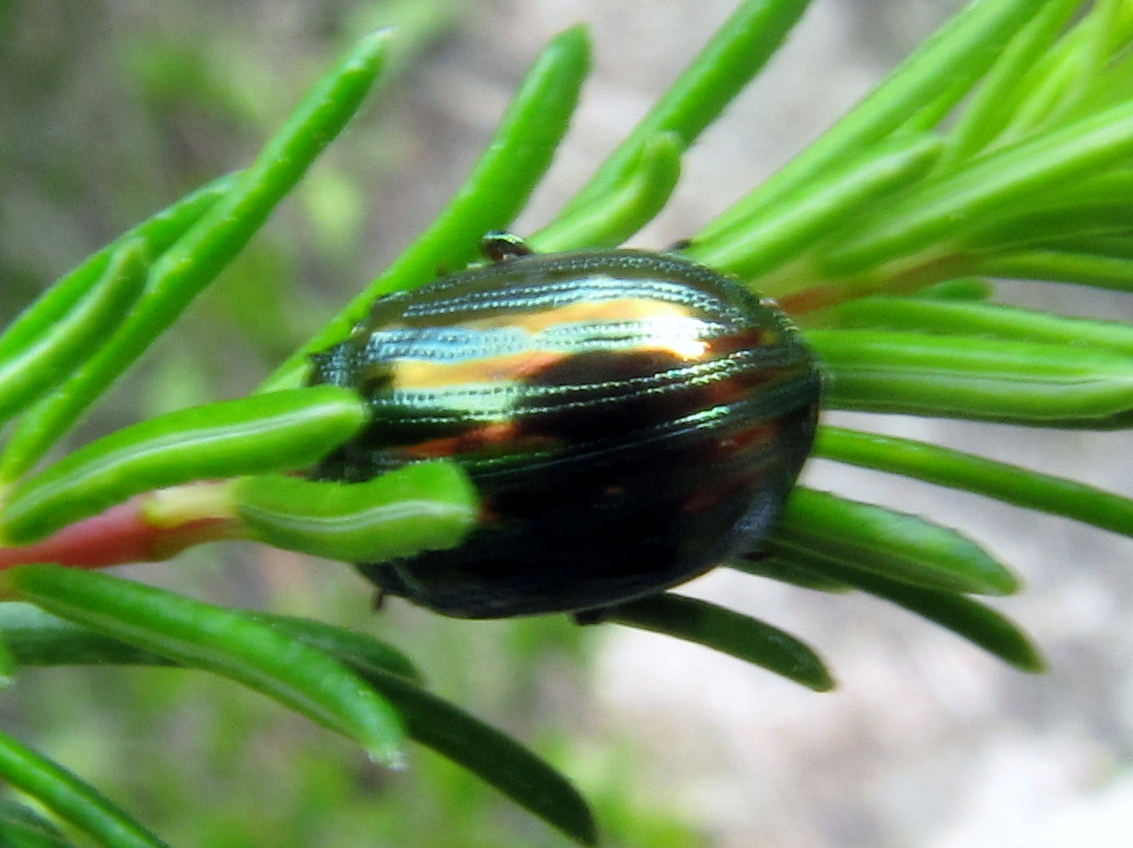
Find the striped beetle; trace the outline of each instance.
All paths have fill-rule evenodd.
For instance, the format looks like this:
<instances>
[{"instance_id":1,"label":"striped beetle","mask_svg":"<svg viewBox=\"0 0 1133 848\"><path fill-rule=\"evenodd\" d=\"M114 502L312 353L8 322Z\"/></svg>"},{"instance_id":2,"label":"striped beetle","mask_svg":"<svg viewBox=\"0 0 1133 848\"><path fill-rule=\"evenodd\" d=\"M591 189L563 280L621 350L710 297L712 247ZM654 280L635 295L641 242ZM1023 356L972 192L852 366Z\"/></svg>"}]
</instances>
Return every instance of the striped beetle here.
<instances>
[{"instance_id":1,"label":"striped beetle","mask_svg":"<svg viewBox=\"0 0 1133 848\"><path fill-rule=\"evenodd\" d=\"M792 323L772 302L760 300L730 278L675 255L621 249L534 255L512 235L487 236L483 247L494 263L438 279L416 290L381 297L349 339L315 356L312 382L355 387L373 406L370 428L328 458L316 472L324 479L360 481L411 462L446 456L463 465L478 486L484 501L480 523L462 546L398 561L358 566L382 590L448 615L481 619L568 610L595 618L603 607L663 590L753 548L775 522L813 442L820 391L817 363Z\"/></svg>"}]
</instances>

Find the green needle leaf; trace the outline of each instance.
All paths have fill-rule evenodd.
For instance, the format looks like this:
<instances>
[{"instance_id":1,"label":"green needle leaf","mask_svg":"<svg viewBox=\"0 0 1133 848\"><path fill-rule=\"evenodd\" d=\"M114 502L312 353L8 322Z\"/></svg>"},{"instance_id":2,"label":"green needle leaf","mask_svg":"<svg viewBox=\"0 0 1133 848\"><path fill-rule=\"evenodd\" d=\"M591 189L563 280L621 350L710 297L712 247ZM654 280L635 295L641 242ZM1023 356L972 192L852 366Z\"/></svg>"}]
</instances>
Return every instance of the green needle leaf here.
<instances>
[{"instance_id":1,"label":"green needle leaf","mask_svg":"<svg viewBox=\"0 0 1133 848\"><path fill-rule=\"evenodd\" d=\"M475 525L478 515L478 493L465 473L452 462L428 462L410 465L363 483L343 484L273 476L243 478L233 488L234 507L255 538L278 547L349 562L378 562L431 550L455 547Z\"/></svg>"},{"instance_id":2,"label":"green needle leaf","mask_svg":"<svg viewBox=\"0 0 1133 848\"><path fill-rule=\"evenodd\" d=\"M1041 656L1025 633L1012 622L991 608L967 596L908 584L858 568L837 557L800 548L773 538L767 546L772 555L767 561L774 567L779 564L811 573L817 578L835 580L896 604L953 632L1017 668L1030 673L1040 673L1046 668ZM732 563L731 568L748 571L748 563Z\"/></svg>"},{"instance_id":3,"label":"green needle leaf","mask_svg":"<svg viewBox=\"0 0 1133 848\"><path fill-rule=\"evenodd\" d=\"M165 843L143 828L91 786L56 763L25 747L6 734L0 733L0 773L8 783L24 792L106 848L166 848Z\"/></svg>"},{"instance_id":4,"label":"green needle leaf","mask_svg":"<svg viewBox=\"0 0 1133 848\"><path fill-rule=\"evenodd\" d=\"M75 848L74 844L64 839L56 826L31 808L9 799L0 799L0 844L8 848Z\"/></svg>"},{"instance_id":5,"label":"green needle leaf","mask_svg":"<svg viewBox=\"0 0 1133 848\"><path fill-rule=\"evenodd\" d=\"M941 237L956 238L966 231L1011 214L1053 189L1127 160L1133 149L1133 103L1125 103L980 158L971 166L927 180L881 209L855 222L845 243L821 257L822 271L828 274L848 274L923 250Z\"/></svg>"},{"instance_id":6,"label":"green needle leaf","mask_svg":"<svg viewBox=\"0 0 1133 848\"><path fill-rule=\"evenodd\" d=\"M193 481L310 467L360 430L370 418L366 405L353 391L333 386L319 386L239 399L175 412L128 427L77 450L43 472L17 485L0 514L0 527L8 543L25 544L143 492Z\"/></svg>"},{"instance_id":7,"label":"green needle leaf","mask_svg":"<svg viewBox=\"0 0 1133 848\"><path fill-rule=\"evenodd\" d=\"M391 646L372 637L314 620L266 613L251 612L246 613L251 619L267 626L289 638L295 639L337 659L360 675L382 672L402 678L413 683L422 683L421 673L406 655Z\"/></svg>"},{"instance_id":8,"label":"green needle leaf","mask_svg":"<svg viewBox=\"0 0 1133 848\"><path fill-rule=\"evenodd\" d=\"M1056 427L1106 427L1118 425L1133 408L1133 357L1071 345L1037 343L972 336L872 330L812 330L805 335L815 349L827 375L824 400L828 407L888 413L954 417Z\"/></svg>"},{"instance_id":9,"label":"green needle leaf","mask_svg":"<svg viewBox=\"0 0 1133 848\"><path fill-rule=\"evenodd\" d=\"M1124 0L1100 0L1089 4L1074 26L1046 51L1030 70L1017 98L1021 101L1014 111L1011 128L1016 136L1024 132L1041 130L1074 115L1103 108L1125 98L1129 90L1126 79L1114 78L1109 72L1123 65L1121 53L1128 36L1127 22L1122 23Z\"/></svg>"},{"instance_id":10,"label":"green needle leaf","mask_svg":"<svg viewBox=\"0 0 1133 848\"><path fill-rule=\"evenodd\" d=\"M877 296L853 300L808 317L811 322L843 328L880 328L926 331L932 333L990 337L1062 344L1102 349L1133 356L1133 326L1127 323L1072 318L1018 308L993 304Z\"/></svg>"},{"instance_id":11,"label":"green needle leaf","mask_svg":"<svg viewBox=\"0 0 1133 848\"><path fill-rule=\"evenodd\" d=\"M981 277L960 277L936 283L921 289L909 296L916 299L939 300L982 301L986 300L992 295L994 287L990 281Z\"/></svg>"},{"instance_id":12,"label":"green needle leaf","mask_svg":"<svg viewBox=\"0 0 1133 848\"><path fill-rule=\"evenodd\" d=\"M873 505L851 501L826 493L797 486L788 501L782 518L772 534L772 540L852 563L855 567L898 581L943 591L1003 595L1017 591L1017 579L974 543L953 531L916 517Z\"/></svg>"},{"instance_id":13,"label":"green needle leaf","mask_svg":"<svg viewBox=\"0 0 1133 848\"><path fill-rule=\"evenodd\" d=\"M1123 245L1128 222L1133 215L1133 175L1125 171L1111 171L1102 178L1086 178L1072 191L1054 192L1043 198L1036 197L1025 209L1014 211L963 234L963 246L959 251L962 261L978 264L985 258L996 258L1030 250L1045 248L1107 255L1113 245ZM1119 196L1112 195L1115 189L1122 191ZM1087 194L1078 193L1083 188Z\"/></svg>"},{"instance_id":14,"label":"green needle leaf","mask_svg":"<svg viewBox=\"0 0 1133 848\"><path fill-rule=\"evenodd\" d=\"M25 472L152 343L237 254L328 143L341 131L373 84L387 50L388 32L378 32L363 39L309 94L280 132L266 145L254 164L207 214L152 265L147 291L130 314L122 320L111 337L52 395L30 410L20 423L0 461L0 479L12 481Z\"/></svg>"},{"instance_id":15,"label":"green needle leaf","mask_svg":"<svg viewBox=\"0 0 1133 848\"><path fill-rule=\"evenodd\" d=\"M377 761L395 767L402 764L400 719L390 705L339 661L248 616L151 587L105 575L51 565L17 567L0 576L0 586L51 613L95 631L189 666L205 669L253 688L323 725L357 741Z\"/></svg>"},{"instance_id":16,"label":"green needle leaf","mask_svg":"<svg viewBox=\"0 0 1133 848\"><path fill-rule=\"evenodd\" d=\"M1086 285L1098 288L1133 292L1133 258L1118 257L1058 250L1033 250L979 260L974 265L972 270L977 273L1010 278L1052 281Z\"/></svg>"},{"instance_id":17,"label":"green needle leaf","mask_svg":"<svg viewBox=\"0 0 1133 848\"><path fill-rule=\"evenodd\" d=\"M89 257L76 268L58 280L14 320L0 337L0 363L5 361L27 347L38 343L41 336L62 321L88 293L105 278L108 262L129 243L141 242L144 255L159 256L231 188L239 175L233 174L219 179L185 197L129 231Z\"/></svg>"},{"instance_id":18,"label":"green needle leaf","mask_svg":"<svg viewBox=\"0 0 1133 848\"><path fill-rule=\"evenodd\" d=\"M173 660L105 635L100 634L47 613L31 604L8 601L0 604L0 641L7 645L18 666L45 666L118 664L131 665L175 665ZM293 638L334 657L358 672L384 671L419 683L420 674L408 658L398 650L371 637L313 620L255 612L244 612L246 616L289 638Z\"/></svg>"},{"instance_id":19,"label":"green needle leaf","mask_svg":"<svg viewBox=\"0 0 1133 848\"><path fill-rule=\"evenodd\" d=\"M384 696L397 709L411 738L470 770L522 806L583 845L597 843L596 825L584 799L561 774L514 740L416 685L416 673L403 656L373 639L316 622L261 614L246 614L289 637L296 638L339 659ZM26 666L80 664L170 664L170 659L126 643L108 635L97 634L23 603L0 603L0 638L7 642L18 661Z\"/></svg>"},{"instance_id":20,"label":"green needle leaf","mask_svg":"<svg viewBox=\"0 0 1133 848\"><path fill-rule=\"evenodd\" d=\"M845 166L834 169L804 194L793 195L770 207L761 205L750 210L725 230L713 226L711 238L696 237L688 251L690 258L747 279L752 279L775 268L809 248L823 235L860 216L862 212L882 204L883 197L917 177L931 166L942 150L942 141L936 136L919 134L895 139L877 145Z\"/></svg>"},{"instance_id":21,"label":"green needle leaf","mask_svg":"<svg viewBox=\"0 0 1133 848\"><path fill-rule=\"evenodd\" d=\"M887 80L798 157L700 232L701 239L711 240L760 207L771 207L787 196L802 191L831 168L871 147L906 123L931 103L936 114L941 112L940 98L947 96L957 103L995 60L1020 26L1035 14L1036 0L999 0L995 2L971 2L892 72Z\"/></svg>"},{"instance_id":22,"label":"green needle leaf","mask_svg":"<svg viewBox=\"0 0 1133 848\"><path fill-rule=\"evenodd\" d=\"M807 569L799 568L781 559L768 556L760 551L736 558L737 562L728 562L729 566L750 574L814 591L837 593L848 591L851 587L843 582Z\"/></svg>"},{"instance_id":23,"label":"green needle leaf","mask_svg":"<svg viewBox=\"0 0 1133 848\"><path fill-rule=\"evenodd\" d=\"M1036 472L935 445L901 438L824 426L819 429L813 456L902 475L941 485L973 492L1023 507L1070 518L1133 538L1133 500L1073 481Z\"/></svg>"},{"instance_id":24,"label":"green needle leaf","mask_svg":"<svg viewBox=\"0 0 1133 848\"><path fill-rule=\"evenodd\" d=\"M576 27L562 33L547 46L532 67L508 109L495 136L463 186L433 222L393 264L349 303L346 308L270 376L259 391L296 387L301 381L310 355L344 339L378 296L428 283L436 277L438 268L460 268L479 257L479 240L490 231L507 229L549 167L554 152L565 134L589 66L589 41L585 29Z\"/></svg>"},{"instance_id":25,"label":"green needle leaf","mask_svg":"<svg viewBox=\"0 0 1133 848\"><path fill-rule=\"evenodd\" d=\"M575 788L557 771L511 738L488 726L447 702L401 679L385 673L364 674L367 680L399 709L411 737L471 771L535 815L562 831L578 843L589 846L598 844L597 828L588 805Z\"/></svg>"},{"instance_id":26,"label":"green needle leaf","mask_svg":"<svg viewBox=\"0 0 1133 848\"><path fill-rule=\"evenodd\" d=\"M563 216L570 216L623 185L642 151L660 133L675 133L681 152L691 146L701 132L713 123L731 101L764 66L779 47L809 4L809 0L746 0L719 29L712 39L650 111L563 211Z\"/></svg>"},{"instance_id":27,"label":"green needle leaf","mask_svg":"<svg viewBox=\"0 0 1133 848\"><path fill-rule=\"evenodd\" d=\"M618 605L611 610L608 619L617 623L672 636L713 648L764 668L817 691L826 691L834 687L834 682L821 660L813 650L787 633L748 616L696 599L670 593L660 594Z\"/></svg>"},{"instance_id":28,"label":"green needle leaf","mask_svg":"<svg viewBox=\"0 0 1133 848\"><path fill-rule=\"evenodd\" d=\"M657 214L671 195L679 180L681 148L676 133L665 132L648 139L634 168L628 171L623 182L611 185L606 193L568 214L559 217L551 224L528 239L530 246L537 252L553 252L573 249L615 247L627 239Z\"/></svg>"},{"instance_id":29,"label":"green needle leaf","mask_svg":"<svg viewBox=\"0 0 1133 848\"><path fill-rule=\"evenodd\" d=\"M112 255L103 273L87 295L74 304L73 308L40 332L35 339L13 355L0 361L0 424L64 380L69 372L81 364L107 335L107 328L112 327L140 296L146 277L146 256L143 242L135 240L126 243Z\"/></svg>"},{"instance_id":30,"label":"green needle leaf","mask_svg":"<svg viewBox=\"0 0 1133 848\"><path fill-rule=\"evenodd\" d=\"M959 116L948 137L948 148L940 163L941 171L947 170L960 161L971 157L991 144L1011 121L1020 97L1033 90L1028 74L1051 46L1064 25L1082 4L1082 0L1053 0L1042 6L1011 40L979 86L971 101Z\"/></svg>"}]
</instances>

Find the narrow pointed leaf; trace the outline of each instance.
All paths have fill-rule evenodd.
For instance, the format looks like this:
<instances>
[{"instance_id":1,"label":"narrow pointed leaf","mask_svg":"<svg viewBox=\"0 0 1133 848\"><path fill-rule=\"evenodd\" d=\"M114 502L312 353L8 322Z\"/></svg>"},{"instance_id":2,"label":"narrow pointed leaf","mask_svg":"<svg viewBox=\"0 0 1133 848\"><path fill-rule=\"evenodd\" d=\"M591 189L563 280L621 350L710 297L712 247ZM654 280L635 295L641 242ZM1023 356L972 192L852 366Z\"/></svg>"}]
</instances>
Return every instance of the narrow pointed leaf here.
<instances>
[{"instance_id":1,"label":"narrow pointed leaf","mask_svg":"<svg viewBox=\"0 0 1133 848\"><path fill-rule=\"evenodd\" d=\"M1100 0L1089 4L1089 10L1079 15L1075 25L1054 44L1032 68L1022 89L1024 95L1013 123L1021 126L1022 131L1043 129L1085 113L1095 112L1124 99L1129 89L1120 76L1115 79L1109 72L1116 65L1119 69L1124 63L1121 56L1124 37L1121 20L1123 1Z\"/></svg>"},{"instance_id":2,"label":"narrow pointed leaf","mask_svg":"<svg viewBox=\"0 0 1133 848\"><path fill-rule=\"evenodd\" d=\"M902 63L887 79L830 130L780 171L701 231L701 237L709 240L758 208L774 205L789 195L803 190L832 167L890 135L931 103L939 114L941 97L947 94L957 103L995 60L1022 23L1034 14L1035 0L1001 0L997 2L973 2L957 14Z\"/></svg>"},{"instance_id":3,"label":"narrow pointed leaf","mask_svg":"<svg viewBox=\"0 0 1133 848\"><path fill-rule=\"evenodd\" d=\"M769 556L763 551L736 558L736 562L728 564L746 573L815 591L838 593L848 591L851 587L843 582L813 571L796 567L782 559Z\"/></svg>"},{"instance_id":4,"label":"narrow pointed leaf","mask_svg":"<svg viewBox=\"0 0 1133 848\"><path fill-rule=\"evenodd\" d=\"M984 256L994 259L1044 248L1074 253L1107 255L1102 239L1123 237L1127 231L1127 223L1133 216L1133 181L1129 174L1121 173L1121 181L1127 190L1123 196L1114 199L1105 195L1111 187L1098 178L1080 181L1083 185L1095 188L1099 192L1088 197L1067 198L1056 193L1046 200L1034 198L1032 203L963 234L960 238L962 246L959 252L967 257L964 261L981 268Z\"/></svg>"},{"instance_id":5,"label":"narrow pointed leaf","mask_svg":"<svg viewBox=\"0 0 1133 848\"><path fill-rule=\"evenodd\" d=\"M565 134L589 66L589 41L585 29L578 26L562 33L547 46L531 68L503 118L499 129L464 185L431 224L393 264L349 303L343 311L282 365L259 387L262 392L298 386L308 363L307 356L344 339L378 296L428 283L436 277L438 268L458 269L479 257L479 240L489 231L505 229L520 211L550 165L553 154Z\"/></svg>"},{"instance_id":6,"label":"narrow pointed leaf","mask_svg":"<svg viewBox=\"0 0 1133 848\"><path fill-rule=\"evenodd\" d=\"M915 299L937 300L980 301L986 300L992 295L994 288L990 281L982 277L960 277L931 285L919 290L910 296Z\"/></svg>"},{"instance_id":7,"label":"narrow pointed leaf","mask_svg":"<svg viewBox=\"0 0 1133 848\"><path fill-rule=\"evenodd\" d=\"M363 676L397 708L405 722L408 734L416 741L427 746L480 777L532 813L562 831L578 843L589 846L598 844L597 828L587 803L564 776L513 739L488 726L449 703L408 682L387 673L375 672Z\"/></svg>"},{"instance_id":8,"label":"narrow pointed leaf","mask_svg":"<svg viewBox=\"0 0 1133 848\"><path fill-rule=\"evenodd\" d=\"M7 645L16 663L21 666L43 666L119 664L126 665L175 665L173 660L86 628L48 613L28 603L8 601L0 604L0 641ZM360 673L379 670L417 682L421 675L410 660L398 650L369 636L312 620L249 611L246 616L336 658Z\"/></svg>"},{"instance_id":9,"label":"narrow pointed leaf","mask_svg":"<svg viewBox=\"0 0 1133 848\"><path fill-rule=\"evenodd\" d=\"M1128 229L1127 223L1133 210L1133 170L1121 165L1092 173L1069 183L1052 186L1041 195L1028 198L1028 202L1012 208L1004 215L966 232L962 242L964 249L971 254L1009 255L1014 252L1045 247L1107 255L1106 238L1123 238Z\"/></svg>"},{"instance_id":10,"label":"narrow pointed leaf","mask_svg":"<svg viewBox=\"0 0 1133 848\"><path fill-rule=\"evenodd\" d=\"M0 530L9 543L23 544L43 537L79 519L96 514L139 493L198 480L298 469L312 466L362 428L370 417L365 403L351 390L330 386L319 386L217 403L175 412L123 429L75 451L41 473L19 484L10 494L0 516Z\"/></svg>"},{"instance_id":11,"label":"narrow pointed leaf","mask_svg":"<svg viewBox=\"0 0 1133 848\"><path fill-rule=\"evenodd\" d=\"M73 844L65 839L54 824L29 807L9 799L0 799L0 844L8 848L76 848Z\"/></svg>"},{"instance_id":12,"label":"narrow pointed leaf","mask_svg":"<svg viewBox=\"0 0 1133 848\"><path fill-rule=\"evenodd\" d=\"M1081 0L1054 0L1043 5L1007 45L974 94L971 101L959 116L948 137L948 148L941 163L942 171L988 147L1012 120L1020 96L1030 90L1028 76L1035 64L1051 46L1064 25L1082 4Z\"/></svg>"},{"instance_id":13,"label":"narrow pointed leaf","mask_svg":"<svg viewBox=\"0 0 1133 848\"><path fill-rule=\"evenodd\" d=\"M1133 258L1103 255L1057 249L1037 249L1017 252L1002 256L994 256L976 261L974 269L977 273L1017 279L1037 280L1085 285L1108 290L1133 291Z\"/></svg>"},{"instance_id":14,"label":"narrow pointed leaf","mask_svg":"<svg viewBox=\"0 0 1133 848\"><path fill-rule=\"evenodd\" d=\"M246 244L326 145L338 134L357 109L381 68L390 34L381 31L364 38L311 91L279 133L267 144L253 165L195 226L154 262L145 295L98 352L84 363L56 392L32 408L21 421L0 461L0 480L15 480L76 422L86 409L165 331L199 293L207 287Z\"/></svg>"},{"instance_id":15,"label":"narrow pointed leaf","mask_svg":"<svg viewBox=\"0 0 1133 848\"><path fill-rule=\"evenodd\" d=\"M22 745L6 734L0 732L0 773L6 782L24 792L106 848L165 848L165 843L146 830L92 787L58 764Z\"/></svg>"},{"instance_id":16,"label":"narrow pointed leaf","mask_svg":"<svg viewBox=\"0 0 1133 848\"><path fill-rule=\"evenodd\" d=\"M112 255L103 274L89 292L16 354L0 361L0 424L58 384L96 349L140 295L146 279L144 242L137 240L126 243Z\"/></svg>"},{"instance_id":17,"label":"narrow pointed leaf","mask_svg":"<svg viewBox=\"0 0 1133 848\"><path fill-rule=\"evenodd\" d=\"M944 591L1004 595L1018 590L1018 580L974 543L954 531L913 516L873 505L848 500L829 494L797 486L788 501L784 515L772 536L796 548L837 557L861 569L879 574L889 579Z\"/></svg>"},{"instance_id":18,"label":"narrow pointed leaf","mask_svg":"<svg viewBox=\"0 0 1133 848\"><path fill-rule=\"evenodd\" d=\"M267 626L289 638L296 639L338 660L361 676L379 672L403 678L412 683L422 683L422 677L418 669L406 655L397 649L368 635L327 624L321 621L267 613L251 612L247 614L251 619Z\"/></svg>"},{"instance_id":19,"label":"narrow pointed leaf","mask_svg":"<svg viewBox=\"0 0 1133 848\"><path fill-rule=\"evenodd\" d=\"M1072 318L1019 308L994 304L890 297L866 297L844 303L814 317L827 325L843 328L881 328L1056 343L1107 350L1133 357L1133 325L1121 322Z\"/></svg>"},{"instance_id":20,"label":"narrow pointed leaf","mask_svg":"<svg viewBox=\"0 0 1133 848\"><path fill-rule=\"evenodd\" d=\"M1080 483L931 444L902 438L825 426L820 428L813 452L814 456L902 475L953 488L974 492L1019 506L1070 518L1133 538L1133 500Z\"/></svg>"},{"instance_id":21,"label":"narrow pointed leaf","mask_svg":"<svg viewBox=\"0 0 1133 848\"><path fill-rule=\"evenodd\" d=\"M572 249L614 247L622 243L655 217L669 198L679 179L681 150L675 133L659 133L648 140L635 167L628 172L623 182L611 185L607 192L569 214L559 217L550 225L532 236L528 241L536 252L552 252Z\"/></svg>"},{"instance_id":22,"label":"narrow pointed leaf","mask_svg":"<svg viewBox=\"0 0 1133 848\"><path fill-rule=\"evenodd\" d=\"M160 255L190 227L232 187L239 175L232 174L218 179L188 195L130 230L86 259L77 267L58 280L8 326L0 337L0 363L30 345L64 318L101 280L112 257L128 243L138 241L143 244L145 253L151 257Z\"/></svg>"},{"instance_id":23,"label":"narrow pointed leaf","mask_svg":"<svg viewBox=\"0 0 1133 848\"><path fill-rule=\"evenodd\" d=\"M756 619L700 600L670 593L664 593L615 606L607 619L618 623L672 636L712 648L759 666L817 691L826 691L834 687L834 682L822 661L812 649L788 634Z\"/></svg>"},{"instance_id":24,"label":"narrow pointed leaf","mask_svg":"<svg viewBox=\"0 0 1133 848\"><path fill-rule=\"evenodd\" d=\"M402 764L400 719L387 702L336 659L245 615L112 576L49 565L18 567L0 576L1 587L55 615L191 667L203 668L251 687L325 726L357 741L375 759L393 767Z\"/></svg>"},{"instance_id":25,"label":"narrow pointed leaf","mask_svg":"<svg viewBox=\"0 0 1133 848\"><path fill-rule=\"evenodd\" d=\"M952 417L1057 427L1106 427L1116 425L1133 410L1133 357L1065 344L1049 344L958 335L868 330L816 330L807 332L808 341L813 345L826 371L825 402L829 407L886 413Z\"/></svg>"},{"instance_id":26,"label":"narrow pointed leaf","mask_svg":"<svg viewBox=\"0 0 1133 848\"><path fill-rule=\"evenodd\" d=\"M518 742L415 684L415 673L404 657L370 638L316 622L256 614L250 616L337 657L396 707L411 738L469 770L536 815L583 845L597 843L596 825L588 806L577 790L557 771ZM166 665L175 661L107 635L97 634L24 603L0 603L0 638L8 640L14 655L25 665L105 664Z\"/></svg>"},{"instance_id":27,"label":"narrow pointed leaf","mask_svg":"<svg viewBox=\"0 0 1133 848\"><path fill-rule=\"evenodd\" d=\"M456 465L444 462L430 462L410 465L363 483L343 484L273 476L244 478L233 489L234 508L256 539L275 546L348 562L377 562L457 545L475 525L478 515L478 493L465 473Z\"/></svg>"},{"instance_id":28,"label":"narrow pointed leaf","mask_svg":"<svg viewBox=\"0 0 1133 848\"><path fill-rule=\"evenodd\" d=\"M920 134L894 139L877 145L830 173L807 192L785 198L772 206L761 206L726 229L713 228L712 238L696 238L687 253L691 258L746 279L753 279L778 267L806 250L825 234L860 216L864 212L884 203L882 199L928 170L942 150L942 140L933 135Z\"/></svg>"},{"instance_id":29,"label":"narrow pointed leaf","mask_svg":"<svg viewBox=\"0 0 1133 848\"><path fill-rule=\"evenodd\" d=\"M958 238L963 232L1014 213L1023 204L1032 203L1046 192L1126 160L1133 151L1133 104L1126 103L980 158L969 167L930 179L872 215L856 221L844 244L822 256L822 271L831 274L849 274L917 251L943 238Z\"/></svg>"},{"instance_id":30,"label":"narrow pointed leaf","mask_svg":"<svg viewBox=\"0 0 1133 848\"><path fill-rule=\"evenodd\" d=\"M1033 673L1042 672L1045 667L1042 657L1026 634L1011 621L993 609L967 596L903 583L856 567L837 557L813 552L773 539L769 546L773 560L845 583L903 607L916 614L948 629L1020 670ZM744 563L735 563L733 567L746 570Z\"/></svg>"},{"instance_id":31,"label":"narrow pointed leaf","mask_svg":"<svg viewBox=\"0 0 1133 848\"><path fill-rule=\"evenodd\" d=\"M747 0L739 6L687 68L564 210L564 214L570 214L586 206L621 183L644 147L658 133L675 133L682 151L690 147L702 131L712 124L732 100L763 67L784 41L787 35L809 5L809 0Z\"/></svg>"}]
</instances>

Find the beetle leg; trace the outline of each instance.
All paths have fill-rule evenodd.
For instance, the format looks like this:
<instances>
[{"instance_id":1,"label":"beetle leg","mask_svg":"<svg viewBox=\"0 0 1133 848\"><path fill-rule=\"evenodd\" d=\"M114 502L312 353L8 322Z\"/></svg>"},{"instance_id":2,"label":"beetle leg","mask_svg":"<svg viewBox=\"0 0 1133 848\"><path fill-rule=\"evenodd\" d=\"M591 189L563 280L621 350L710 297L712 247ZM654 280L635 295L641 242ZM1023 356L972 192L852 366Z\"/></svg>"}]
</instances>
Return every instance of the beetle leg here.
<instances>
[{"instance_id":1,"label":"beetle leg","mask_svg":"<svg viewBox=\"0 0 1133 848\"><path fill-rule=\"evenodd\" d=\"M533 254L532 250L523 238L510 232L494 231L484 235L480 243L481 251L496 264L510 261Z\"/></svg>"},{"instance_id":2,"label":"beetle leg","mask_svg":"<svg viewBox=\"0 0 1133 848\"><path fill-rule=\"evenodd\" d=\"M616 610L616 606L606 606L574 611L571 615L577 625L585 626L603 623L609 619Z\"/></svg>"}]
</instances>

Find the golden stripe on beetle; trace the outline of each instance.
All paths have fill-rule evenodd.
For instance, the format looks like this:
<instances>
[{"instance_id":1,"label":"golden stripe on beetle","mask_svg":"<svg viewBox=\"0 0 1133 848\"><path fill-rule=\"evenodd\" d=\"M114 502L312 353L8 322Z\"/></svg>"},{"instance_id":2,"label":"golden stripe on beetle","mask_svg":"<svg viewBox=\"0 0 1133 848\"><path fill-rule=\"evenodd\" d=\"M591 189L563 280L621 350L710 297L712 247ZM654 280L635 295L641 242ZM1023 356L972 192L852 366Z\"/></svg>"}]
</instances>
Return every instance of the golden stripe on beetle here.
<instances>
[{"instance_id":1,"label":"golden stripe on beetle","mask_svg":"<svg viewBox=\"0 0 1133 848\"><path fill-rule=\"evenodd\" d=\"M499 617L560 611L592 611L663 590L753 548L774 524L813 442L821 386L815 359L789 319L769 301L761 301L732 279L675 255L622 250L531 255L512 237L488 237L484 249L496 262L379 299L350 339L316 356L312 382L356 387L372 406L373 422L361 435L326 459L317 472L322 478L358 482L410 462L442 456L461 463L480 489L484 506L480 523L461 547L359 568L383 590L453 617Z\"/></svg>"}]
</instances>

